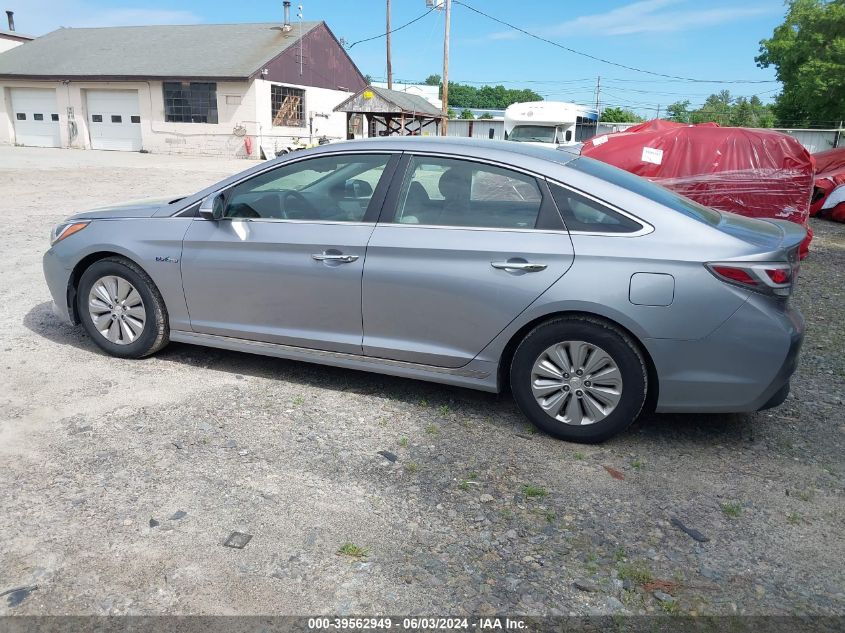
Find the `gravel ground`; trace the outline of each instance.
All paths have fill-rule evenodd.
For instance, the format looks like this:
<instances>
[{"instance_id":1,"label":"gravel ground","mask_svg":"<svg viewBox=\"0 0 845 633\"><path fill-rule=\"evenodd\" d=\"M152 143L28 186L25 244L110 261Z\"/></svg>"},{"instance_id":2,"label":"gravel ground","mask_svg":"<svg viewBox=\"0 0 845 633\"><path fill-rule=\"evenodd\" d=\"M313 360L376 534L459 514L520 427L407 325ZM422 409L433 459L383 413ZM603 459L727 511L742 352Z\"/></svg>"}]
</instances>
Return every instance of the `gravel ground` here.
<instances>
[{"instance_id":1,"label":"gravel ground","mask_svg":"<svg viewBox=\"0 0 845 633\"><path fill-rule=\"evenodd\" d=\"M812 254L802 267L796 301L808 318L808 335L791 397L779 409L750 415L653 415L604 445L584 447L557 441L528 427L509 397L173 343L154 358L130 362L104 356L83 334L52 317L40 262L51 226L73 211L137 197L192 191L249 165L242 161L83 151L1 148L0 203L7 221L3 248L10 271L0 279L0 487L0 614L338 614L405 613L616 614L845 614L843 465L845 377L845 226L816 221ZM222 546L232 531L253 535L243 550Z\"/></svg>"}]
</instances>

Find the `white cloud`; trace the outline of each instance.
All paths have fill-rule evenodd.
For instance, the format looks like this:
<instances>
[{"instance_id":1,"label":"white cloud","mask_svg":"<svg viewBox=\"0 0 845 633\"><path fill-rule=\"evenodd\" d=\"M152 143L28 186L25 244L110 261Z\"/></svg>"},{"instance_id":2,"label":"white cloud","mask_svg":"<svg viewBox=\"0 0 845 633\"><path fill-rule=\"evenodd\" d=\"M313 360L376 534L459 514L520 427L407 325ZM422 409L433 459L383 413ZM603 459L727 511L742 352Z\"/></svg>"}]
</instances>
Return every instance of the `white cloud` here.
<instances>
[{"instance_id":1,"label":"white cloud","mask_svg":"<svg viewBox=\"0 0 845 633\"><path fill-rule=\"evenodd\" d=\"M25 34L40 35L61 27L94 27L160 24L190 24L204 21L192 11L182 10L151 9L131 6L117 7L103 7L90 0L30 0L15 11L16 29Z\"/></svg>"},{"instance_id":2,"label":"white cloud","mask_svg":"<svg viewBox=\"0 0 845 633\"><path fill-rule=\"evenodd\" d=\"M683 31L731 22L754 16L780 11L780 7L746 6L737 6L694 8L684 8L697 3L682 2L684 0L640 0L603 13L581 16L558 24L532 29L526 29L545 37L564 36L615 36L654 32L664 32ZM522 35L514 30L491 34L490 39L514 39Z\"/></svg>"}]
</instances>

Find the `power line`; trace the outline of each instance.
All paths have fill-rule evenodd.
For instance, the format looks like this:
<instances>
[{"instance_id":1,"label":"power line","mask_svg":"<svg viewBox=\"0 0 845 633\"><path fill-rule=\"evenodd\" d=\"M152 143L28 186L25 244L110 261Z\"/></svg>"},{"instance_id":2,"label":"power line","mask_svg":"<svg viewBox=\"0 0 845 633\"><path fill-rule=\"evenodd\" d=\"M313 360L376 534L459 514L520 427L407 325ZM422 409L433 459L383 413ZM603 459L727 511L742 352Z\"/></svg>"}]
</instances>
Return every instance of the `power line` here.
<instances>
[{"instance_id":1,"label":"power line","mask_svg":"<svg viewBox=\"0 0 845 633\"><path fill-rule=\"evenodd\" d=\"M435 6L419 16L402 25L378 35L356 41L348 45L346 49L350 49L359 43L364 43L385 37L389 34L391 34L403 29L408 26L422 19L434 11L437 7Z\"/></svg>"},{"instance_id":2,"label":"power line","mask_svg":"<svg viewBox=\"0 0 845 633\"><path fill-rule=\"evenodd\" d=\"M459 0L454 0L455 3L489 19L537 40L550 44L556 47L581 56L597 61L632 71L665 78L700 83L718 83L722 84L745 83L770 83L770 80L708 80L678 76L641 69L602 58L570 48L559 43L530 32L473 7Z\"/></svg>"}]
</instances>

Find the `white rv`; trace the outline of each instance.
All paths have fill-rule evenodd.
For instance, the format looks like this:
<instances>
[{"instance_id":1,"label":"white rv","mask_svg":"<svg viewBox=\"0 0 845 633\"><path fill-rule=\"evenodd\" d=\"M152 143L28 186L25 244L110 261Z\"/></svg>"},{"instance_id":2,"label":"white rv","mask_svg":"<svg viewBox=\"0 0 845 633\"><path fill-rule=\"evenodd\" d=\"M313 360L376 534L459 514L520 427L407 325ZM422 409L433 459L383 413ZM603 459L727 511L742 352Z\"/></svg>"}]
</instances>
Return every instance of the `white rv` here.
<instances>
[{"instance_id":1,"label":"white rv","mask_svg":"<svg viewBox=\"0 0 845 633\"><path fill-rule=\"evenodd\" d=\"M544 101L511 104L504 112L504 127L507 140L555 147L559 145L567 145L582 142L595 135L598 116L596 111L572 103Z\"/></svg>"}]
</instances>

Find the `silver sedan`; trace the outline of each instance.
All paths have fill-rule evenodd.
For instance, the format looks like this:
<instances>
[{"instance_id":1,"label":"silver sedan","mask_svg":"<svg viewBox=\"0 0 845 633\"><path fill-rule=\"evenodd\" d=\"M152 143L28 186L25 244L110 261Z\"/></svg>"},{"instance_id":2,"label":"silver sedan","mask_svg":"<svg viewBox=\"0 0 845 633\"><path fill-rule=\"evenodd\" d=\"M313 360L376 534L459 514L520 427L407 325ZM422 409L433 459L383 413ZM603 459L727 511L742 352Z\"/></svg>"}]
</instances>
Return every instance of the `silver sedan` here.
<instances>
[{"instance_id":1,"label":"silver sedan","mask_svg":"<svg viewBox=\"0 0 845 633\"><path fill-rule=\"evenodd\" d=\"M624 430L646 409L669 412L742 412L776 406L785 400L803 336L803 319L788 302L798 268L797 251L805 229L785 221L751 219L709 209L638 177L584 157L522 144L450 139L395 137L326 145L261 164L186 198L119 206L75 215L56 227L43 266L58 316L83 327L100 347L116 357L142 358L175 341L402 376L495 392L510 389L523 414L546 432L571 441L596 442Z\"/></svg>"}]
</instances>

